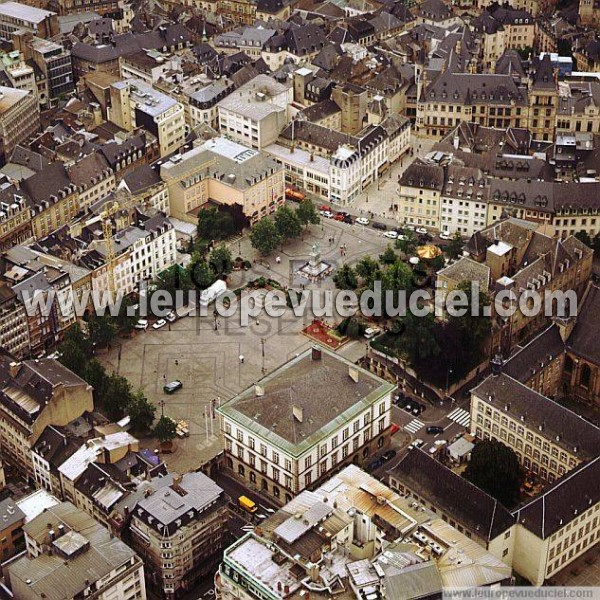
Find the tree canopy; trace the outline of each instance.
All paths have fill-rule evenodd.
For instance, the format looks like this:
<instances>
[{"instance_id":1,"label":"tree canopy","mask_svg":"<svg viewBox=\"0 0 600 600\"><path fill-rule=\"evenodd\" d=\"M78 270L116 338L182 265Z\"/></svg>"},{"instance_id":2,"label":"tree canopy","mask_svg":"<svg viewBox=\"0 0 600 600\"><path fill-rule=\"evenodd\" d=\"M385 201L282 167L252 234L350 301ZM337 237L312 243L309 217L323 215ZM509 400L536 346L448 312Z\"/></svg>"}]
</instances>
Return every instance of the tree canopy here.
<instances>
[{"instance_id":1,"label":"tree canopy","mask_svg":"<svg viewBox=\"0 0 600 600\"><path fill-rule=\"evenodd\" d=\"M338 289L343 290L351 290L355 289L358 285L358 280L355 272L353 268L347 264L344 264L343 266L335 271L333 278L335 284Z\"/></svg>"},{"instance_id":2,"label":"tree canopy","mask_svg":"<svg viewBox=\"0 0 600 600\"><path fill-rule=\"evenodd\" d=\"M250 233L250 238L252 246L259 251L261 255L265 256L268 255L276 249L282 239L278 229L270 218L266 217L256 223L253 227Z\"/></svg>"},{"instance_id":3,"label":"tree canopy","mask_svg":"<svg viewBox=\"0 0 600 600\"><path fill-rule=\"evenodd\" d=\"M296 215L301 224L306 228L311 224L318 224L320 221L320 217L314 204L311 199L306 199L300 203L296 211Z\"/></svg>"},{"instance_id":4,"label":"tree canopy","mask_svg":"<svg viewBox=\"0 0 600 600\"><path fill-rule=\"evenodd\" d=\"M492 440L485 440L478 443L472 451L471 457L463 476L472 483L495 498L510 510L519 500L520 488L524 481L524 472L514 451L500 441Z\"/></svg>"},{"instance_id":5,"label":"tree canopy","mask_svg":"<svg viewBox=\"0 0 600 600\"><path fill-rule=\"evenodd\" d=\"M290 239L298 238L302 232L302 224L295 210L290 207L284 205L279 207L276 212L274 218L275 226L281 237L281 241L282 243Z\"/></svg>"},{"instance_id":6,"label":"tree canopy","mask_svg":"<svg viewBox=\"0 0 600 600\"><path fill-rule=\"evenodd\" d=\"M155 437L162 443L168 442L174 439L176 435L177 427L176 423L169 416L162 415L158 421L155 427L153 432Z\"/></svg>"},{"instance_id":7,"label":"tree canopy","mask_svg":"<svg viewBox=\"0 0 600 600\"><path fill-rule=\"evenodd\" d=\"M235 228L231 213L224 211L220 211L213 207L200 210L198 216L197 235L200 240L211 241L219 241L225 239L230 236L235 232Z\"/></svg>"},{"instance_id":8,"label":"tree canopy","mask_svg":"<svg viewBox=\"0 0 600 600\"><path fill-rule=\"evenodd\" d=\"M232 254L229 248L222 244L213 249L210 255L208 262L216 276L222 276L231 273L233 266Z\"/></svg>"}]
</instances>

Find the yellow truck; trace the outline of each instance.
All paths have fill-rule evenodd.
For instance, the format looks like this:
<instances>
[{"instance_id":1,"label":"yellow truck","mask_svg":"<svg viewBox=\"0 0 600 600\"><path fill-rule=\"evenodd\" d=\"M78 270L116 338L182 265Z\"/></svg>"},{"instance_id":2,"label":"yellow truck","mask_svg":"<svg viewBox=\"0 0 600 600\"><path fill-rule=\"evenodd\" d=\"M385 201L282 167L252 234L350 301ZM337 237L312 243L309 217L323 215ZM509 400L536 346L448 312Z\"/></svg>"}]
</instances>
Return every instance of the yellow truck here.
<instances>
[{"instance_id":1,"label":"yellow truck","mask_svg":"<svg viewBox=\"0 0 600 600\"><path fill-rule=\"evenodd\" d=\"M240 496L238 500L239 506L249 513L255 513L258 509L257 505L252 500L245 496Z\"/></svg>"}]
</instances>

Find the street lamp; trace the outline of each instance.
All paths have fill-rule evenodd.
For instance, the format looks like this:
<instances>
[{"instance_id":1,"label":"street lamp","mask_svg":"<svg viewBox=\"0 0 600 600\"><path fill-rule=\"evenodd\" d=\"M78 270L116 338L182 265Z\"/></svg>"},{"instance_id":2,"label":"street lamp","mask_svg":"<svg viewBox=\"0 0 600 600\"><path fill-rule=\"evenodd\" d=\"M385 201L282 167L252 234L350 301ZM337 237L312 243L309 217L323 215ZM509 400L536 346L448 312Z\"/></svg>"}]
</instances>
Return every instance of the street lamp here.
<instances>
[{"instance_id":1,"label":"street lamp","mask_svg":"<svg viewBox=\"0 0 600 600\"><path fill-rule=\"evenodd\" d=\"M449 367L447 370L446 379L446 386L445 393L446 397L448 396L449 386L449 377L452 372L453 372L452 368Z\"/></svg>"}]
</instances>

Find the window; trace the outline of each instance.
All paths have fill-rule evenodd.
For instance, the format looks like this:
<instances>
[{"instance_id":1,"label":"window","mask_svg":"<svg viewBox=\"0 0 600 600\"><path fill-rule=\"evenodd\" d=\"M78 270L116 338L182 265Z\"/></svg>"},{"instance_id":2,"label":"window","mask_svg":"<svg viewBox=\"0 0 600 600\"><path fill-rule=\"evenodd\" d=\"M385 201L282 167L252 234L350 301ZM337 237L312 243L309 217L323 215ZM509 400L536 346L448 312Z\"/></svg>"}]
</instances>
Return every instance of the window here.
<instances>
[{"instance_id":1,"label":"window","mask_svg":"<svg viewBox=\"0 0 600 600\"><path fill-rule=\"evenodd\" d=\"M279 453L274 451L273 450L272 456L272 460L275 464L279 464L279 458L280 460Z\"/></svg>"},{"instance_id":2,"label":"window","mask_svg":"<svg viewBox=\"0 0 600 600\"><path fill-rule=\"evenodd\" d=\"M311 456L307 456L305 459L305 469L307 469L311 467L312 463L312 458Z\"/></svg>"}]
</instances>

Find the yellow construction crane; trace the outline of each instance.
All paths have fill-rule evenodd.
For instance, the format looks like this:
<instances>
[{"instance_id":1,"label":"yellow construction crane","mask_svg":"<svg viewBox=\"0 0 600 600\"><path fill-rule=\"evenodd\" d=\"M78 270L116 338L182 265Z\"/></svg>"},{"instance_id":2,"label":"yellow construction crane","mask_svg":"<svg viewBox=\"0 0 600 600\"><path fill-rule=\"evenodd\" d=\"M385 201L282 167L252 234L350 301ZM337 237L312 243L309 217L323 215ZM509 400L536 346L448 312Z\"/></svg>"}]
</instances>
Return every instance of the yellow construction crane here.
<instances>
[{"instance_id":1,"label":"yellow construction crane","mask_svg":"<svg viewBox=\"0 0 600 600\"><path fill-rule=\"evenodd\" d=\"M100 216L102 220L103 234L106 250L106 263L108 270L109 289L113 295L116 291L116 285L114 273L116 256L115 253L113 241L112 218L119 210L119 205L117 202L113 202L112 204L106 207L104 211L101 212Z\"/></svg>"}]
</instances>

